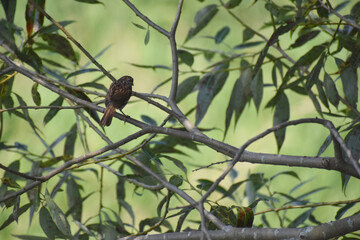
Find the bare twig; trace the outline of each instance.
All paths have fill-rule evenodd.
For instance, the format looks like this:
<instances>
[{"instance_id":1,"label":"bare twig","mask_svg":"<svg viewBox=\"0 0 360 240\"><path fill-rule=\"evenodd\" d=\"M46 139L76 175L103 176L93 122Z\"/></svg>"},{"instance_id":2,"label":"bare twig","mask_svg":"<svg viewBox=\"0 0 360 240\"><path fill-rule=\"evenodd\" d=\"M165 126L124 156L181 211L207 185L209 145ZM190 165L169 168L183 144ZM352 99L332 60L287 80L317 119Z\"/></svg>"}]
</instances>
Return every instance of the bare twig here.
<instances>
[{"instance_id":1,"label":"bare twig","mask_svg":"<svg viewBox=\"0 0 360 240\"><path fill-rule=\"evenodd\" d=\"M33 180L35 181L39 179L40 178L32 176L19 172L7 167L0 163L0 168L6 171L22 177L26 179Z\"/></svg>"},{"instance_id":2,"label":"bare twig","mask_svg":"<svg viewBox=\"0 0 360 240\"><path fill-rule=\"evenodd\" d=\"M85 48L78 42L74 39L70 33L55 20L43 9L37 4L33 1L35 0L28 0L30 1L32 5L34 5L37 10L38 10L48 19L60 29L76 46L93 62L107 77L113 81L117 80L101 65L101 64L97 62Z\"/></svg>"},{"instance_id":3,"label":"bare twig","mask_svg":"<svg viewBox=\"0 0 360 240\"><path fill-rule=\"evenodd\" d=\"M158 25L156 24L143 14L128 0L123 0L124 3L140 18L149 25L159 32L165 36L169 38L169 32L164 29Z\"/></svg>"}]
</instances>

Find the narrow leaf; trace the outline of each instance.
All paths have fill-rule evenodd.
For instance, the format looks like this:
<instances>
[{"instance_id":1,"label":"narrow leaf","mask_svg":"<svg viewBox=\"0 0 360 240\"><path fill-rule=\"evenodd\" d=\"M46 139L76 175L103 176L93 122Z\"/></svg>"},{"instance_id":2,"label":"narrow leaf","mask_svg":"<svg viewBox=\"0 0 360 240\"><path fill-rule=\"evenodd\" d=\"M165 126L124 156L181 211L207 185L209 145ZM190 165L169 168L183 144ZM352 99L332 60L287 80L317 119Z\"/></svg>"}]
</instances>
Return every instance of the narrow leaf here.
<instances>
[{"instance_id":1,"label":"narrow leaf","mask_svg":"<svg viewBox=\"0 0 360 240\"><path fill-rule=\"evenodd\" d=\"M357 70L350 66L345 66L344 62L340 59L336 58L336 63L339 69L343 87L345 97L349 102L352 106L356 107L358 100L358 87Z\"/></svg>"},{"instance_id":2,"label":"narrow leaf","mask_svg":"<svg viewBox=\"0 0 360 240\"><path fill-rule=\"evenodd\" d=\"M276 104L274 116L273 121L273 126L285 122L289 120L290 113L290 109L289 102L287 96L283 93L282 93L277 104ZM282 129L275 131L275 136L278 148L278 152L280 150L285 138L286 128L282 128Z\"/></svg>"},{"instance_id":3,"label":"narrow leaf","mask_svg":"<svg viewBox=\"0 0 360 240\"><path fill-rule=\"evenodd\" d=\"M224 27L217 32L215 36L215 43L218 44L222 42L229 33L230 32L230 28L227 26Z\"/></svg>"},{"instance_id":4,"label":"narrow leaf","mask_svg":"<svg viewBox=\"0 0 360 240\"><path fill-rule=\"evenodd\" d=\"M192 92L194 88L198 83L200 79L200 77L198 76L193 76L186 79L179 85L177 89L176 102L178 103L181 101L188 95Z\"/></svg>"},{"instance_id":5,"label":"narrow leaf","mask_svg":"<svg viewBox=\"0 0 360 240\"><path fill-rule=\"evenodd\" d=\"M50 109L48 112L45 116L43 121L44 125L48 123L58 112L61 109L57 109L53 108L55 109ZM63 102L63 98L60 96L58 98L51 103L50 104L49 106L61 106Z\"/></svg>"},{"instance_id":6,"label":"narrow leaf","mask_svg":"<svg viewBox=\"0 0 360 240\"><path fill-rule=\"evenodd\" d=\"M260 69L251 82L250 87L255 105L256 106L256 110L259 111L259 109L263 95L263 78L262 69Z\"/></svg>"},{"instance_id":7,"label":"narrow leaf","mask_svg":"<svg viewBox=\"0 0 360 240\"><path fill-rule=\"evenodd\" d=\"M75 143L77 136L77 125L75 122L71 128L69 132L69 134L66 138L64 146L64 156L67 157L72 158L74 154L75 144Z\"/></svg>"},{"instance_id":8,"label":"narrow leaf","mask_svg":"<svg viewBox=\"0 0 360 240\"><path fill-rule=\"evenodd\" d=\"M32 94L32 98L34 102L37 106L41 105L41 97L38 91L38 83L34 83L34 86L33 84L31 92Z\"/></svg>"},{"instance_id":9,"label":"narrow leaf","mask_svg":"<svg viewBox=\"0 0 360 240\"><path fill-rule=\"evenodd\" d=\"M190 29L186 38L185 42L189 40L202 30L202 29L206 27L207 25L212 19L216 14L218 11L218 6L214 4L211 4L198 11L195 16L194 20L196 25L195 27Z\"/></svg>"},{"instance_id":10,"label":"narrow leaf","mask_svg":"<svg viewBox=\"0 0 360 240\"><path fill-rule=\"evenodd\" d=\"M61 232L66 236L71 236L71 233L70 226L64 214L54 201L51 198L48 192L46 192L45 196L45 200L50 211L51 216L56 225Z\"/></svg>"},{"instance_id":11,"label":"narrow leaf","mask_svg":"<svg viewBox=\"0 0 360 240\"><path fill-rule=\"evenodd\" d=\"M327 97L332 104L337 108L339 103L339 97L338 92L336 88L335 84L331 77L327 74L325 74L324 79L324 84L325 90Z\"/></svg>"}]
</instances>

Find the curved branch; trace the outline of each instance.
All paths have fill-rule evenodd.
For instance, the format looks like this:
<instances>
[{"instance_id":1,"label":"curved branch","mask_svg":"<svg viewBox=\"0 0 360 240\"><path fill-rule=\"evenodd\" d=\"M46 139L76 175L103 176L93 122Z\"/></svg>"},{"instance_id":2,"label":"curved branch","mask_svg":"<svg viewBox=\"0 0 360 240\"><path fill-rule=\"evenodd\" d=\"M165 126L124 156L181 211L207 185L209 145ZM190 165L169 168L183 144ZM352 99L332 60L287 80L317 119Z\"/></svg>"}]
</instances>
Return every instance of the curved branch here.
<instances>
[{"instance_id":1,"label":"curved branch","mask_svg":"<svg viewBox=\"0 0 360 240\"><path fill-rule=\"evenodd\" d=\"M149 25L162 34L169 38L170 33L158 25L156 24L144 15L128 0L123 0L123 1L136 15Z\"/></svg>"}]
</instances>

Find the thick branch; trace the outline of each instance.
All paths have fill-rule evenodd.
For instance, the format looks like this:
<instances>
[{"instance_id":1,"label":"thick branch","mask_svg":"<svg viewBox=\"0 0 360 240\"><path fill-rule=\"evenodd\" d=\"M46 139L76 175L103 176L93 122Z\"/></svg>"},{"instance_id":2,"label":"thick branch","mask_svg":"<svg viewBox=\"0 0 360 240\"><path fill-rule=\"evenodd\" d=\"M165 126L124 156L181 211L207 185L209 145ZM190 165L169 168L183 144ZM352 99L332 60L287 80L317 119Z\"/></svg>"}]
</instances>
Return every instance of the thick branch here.
<instances>
[{"instance_id":1,"label":"thick branch","mask_svg":"<svg viewBox=\"0 0 360 240\"><path fill-rule=\"evenodd\" d=\"M322 224L316 226L312 226L301 228L229 228L225 230L212 231L208 231L212 240L239 239L245 240L260 239L264 240L283 239L318 239L316 240L335 238L360 229L360 214L356 214L356 215L335 221ZM200 239L201 231L193 231L189 232L168 233L151 235L141 236L130 238L132 240L160 240L164 239L173 240L183 240L181 239L195 240Z\"/></svg>"}]
</instances>

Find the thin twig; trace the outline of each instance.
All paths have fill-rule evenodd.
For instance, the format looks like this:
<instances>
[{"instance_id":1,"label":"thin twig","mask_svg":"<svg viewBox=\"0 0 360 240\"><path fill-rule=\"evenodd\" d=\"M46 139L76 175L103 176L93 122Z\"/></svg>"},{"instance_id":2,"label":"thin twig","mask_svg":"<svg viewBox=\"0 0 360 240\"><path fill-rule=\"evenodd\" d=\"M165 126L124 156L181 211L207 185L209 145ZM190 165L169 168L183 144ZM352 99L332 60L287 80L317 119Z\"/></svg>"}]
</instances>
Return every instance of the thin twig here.
<instances>
[{"instance_id":1,"label":"thin twig","mask_svg":"<svg viewBox=\"0 0 360 240\"><path fill-rule=\"evenodd\" d=\"M123 0L124 3L140 18L149 25L162 34L168 38L169 38L170 33L158 25L156 24L147 17L140 12L129 0Z\"/></svg>"},{"instance_id":2,"label":"thin twig","mask_svg":"<svg viewBox=\"0 0 360 240\"><path fill-rule=\"evenodd\" d=\"M31 4L35 6L35 8L39 11L48 19L60 29L76 46L90 59L92 63L98 67L107 77L113 81L117 81L116 80L101 64L97 62L85 48L78 42L74 39L70 33L55 20L42 8L37 4L36 4L34 0L29 0Z\"/></svg>"}]
</instances>

